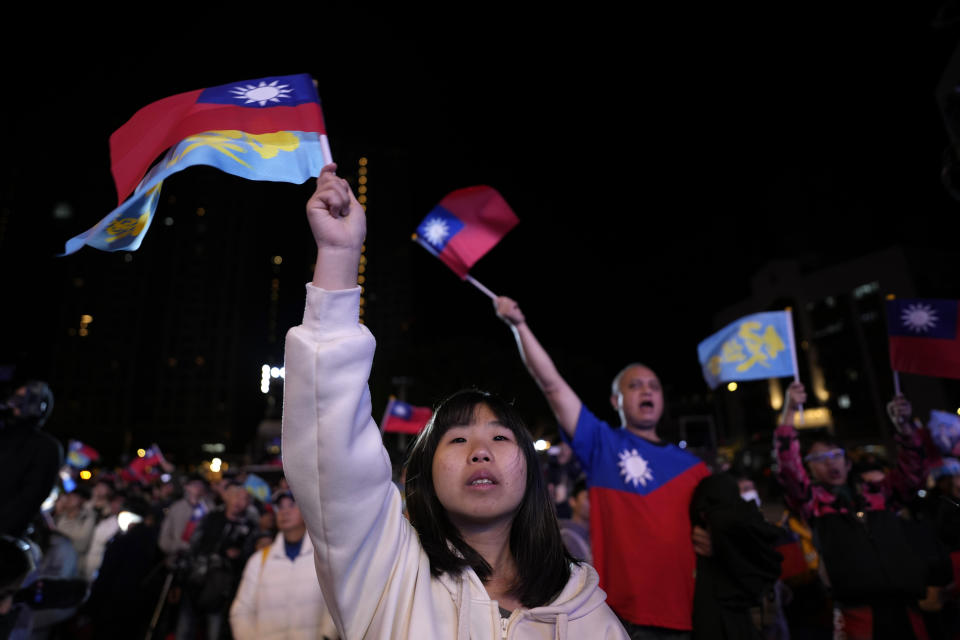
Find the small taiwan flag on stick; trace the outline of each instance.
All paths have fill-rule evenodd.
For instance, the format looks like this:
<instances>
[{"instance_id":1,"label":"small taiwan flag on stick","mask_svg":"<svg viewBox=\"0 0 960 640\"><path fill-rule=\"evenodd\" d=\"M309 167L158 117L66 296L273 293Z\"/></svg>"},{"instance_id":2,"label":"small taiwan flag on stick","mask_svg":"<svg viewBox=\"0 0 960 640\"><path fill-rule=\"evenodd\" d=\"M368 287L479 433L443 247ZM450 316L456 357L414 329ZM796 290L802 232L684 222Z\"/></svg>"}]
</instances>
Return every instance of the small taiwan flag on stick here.
<instances>
[{"instance_id":1,"label":"small taiwan flag on stick","mask_svg":"<svg viewBox=\"0 0 960 640\"><path fill-rule=\"evenodd\" d=\"M384 417L381 423L385 432L390 432L410 434L418 434L428 423L433 413L431 408L415 406L399 400L391 396L388 402Z\"/></svg>"},{"instance_id":2,"label":"small taiwan flag on stick","mask_svg":"<svg viewBox=\"0 0 960 640\"><path fill-rule=\"evenodd\" d=\"M887 300L887 319L890 360L893 371L936 377L960 378L960 312L960 301L949 299L897 299ZM899 393L899 379L895 374L896 393Z\"/></svg>"},{"instance_id":3,"label":"small taiwan flag on stick","mask_svg":"<svg viewBox=\"0 0 960 640\"><path fill-rule=\"evenodd\" d=\"M413 239L447 265L462 279L466 280L481 290L492 299L496 298L495 294L471 277L468 272L476 262L503 238L519 221L512 209L498 191L489 186L482 185L459 189L448 194L427 214L413 235Z\"/></svg>"}]
</instances>

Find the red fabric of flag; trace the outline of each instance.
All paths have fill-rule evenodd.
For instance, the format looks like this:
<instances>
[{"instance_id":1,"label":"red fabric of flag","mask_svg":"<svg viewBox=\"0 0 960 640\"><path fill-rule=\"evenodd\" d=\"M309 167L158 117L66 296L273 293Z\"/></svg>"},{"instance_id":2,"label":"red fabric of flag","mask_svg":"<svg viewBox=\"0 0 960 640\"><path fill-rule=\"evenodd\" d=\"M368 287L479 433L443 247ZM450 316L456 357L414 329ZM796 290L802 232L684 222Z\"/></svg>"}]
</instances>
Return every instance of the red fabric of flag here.
<instances>
[{"instance_id":1,"label":"red fabric of flag","mask_svg":"<svg viewBox=\"0 0 960 640\"><path fill-rule=\"evenodd\" d=\"M111 166L120 204L130 195L151 165L162 152L189 136L212 130L238 130L253 134L266 133L285 130L326 133L316 87L308 74L279 76L239 82L186 92L158 100L140 109L110 137Z\"/></svg>"}]
</instances>

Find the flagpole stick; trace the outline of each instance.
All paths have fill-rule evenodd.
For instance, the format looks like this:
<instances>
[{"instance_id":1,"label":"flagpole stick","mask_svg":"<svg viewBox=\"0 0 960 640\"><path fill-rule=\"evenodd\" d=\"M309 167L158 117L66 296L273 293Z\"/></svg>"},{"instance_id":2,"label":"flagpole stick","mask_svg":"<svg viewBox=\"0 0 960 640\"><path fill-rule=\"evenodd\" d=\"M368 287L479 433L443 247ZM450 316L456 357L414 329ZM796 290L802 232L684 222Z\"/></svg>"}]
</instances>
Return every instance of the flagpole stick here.
<instances>
[{"instance_id":1,"label":"flagpole stick","mask_svg":"<svg viewBox=\"0 0 960 640\"><path fill-rule=\"evenodd\" d=\"M792 359L794 371L794 382L799 382L798 368L798 364L792 316L792 309L786 309L787 315L787 323L788 335ZM798 424L803 425L804 420L803 415L803 404L798 405L799 413Z\"/></svg>"},{"instance_id":2,"label":"flagpole stick","mask_svg":"<svg viewBox=\"0 0 960 640\"><path fill-rule=\"evenodd\" d=\"M496 300L497 296L491 291L486 287L469 275L464 276L466 281L472 284L482 292L488 296L492 300Z\"/></svg>"},{"instance_id":3,"label":"flagpole stick","mask_svg":"<svg viewBox=\"0 0 960 640\"><path fill-rule=\"evenodd\" d=\"M333 162L332 152L331 151L328 138L324 133L319 136L320 139L321 151L324 157L324 164L329 164Z\"/></svg>"},{"instance_id":4,"label":"flagpole stick","mask_svg":"<svg viewBox=\"0 0 960 640\"><path fill-rule=\"evenodd\" d=\"M899 375L898 371L894 370L893 373L895 396L901 396L901 391Z\"/></svg>"},{"instance_id":5,"label":"flagpole stick","mask_svg":"<svg viewBox=\"0 0 960 640\"><path fill-rule=\"evenodd\" d=\"M496 300L497 296L491 291L468 274L463 278L493 300ZM410 238L421 246L434 256L439 258L438 252L426 242L422 241L418 235L415 232Z\"/></svg>"}]
</instances>

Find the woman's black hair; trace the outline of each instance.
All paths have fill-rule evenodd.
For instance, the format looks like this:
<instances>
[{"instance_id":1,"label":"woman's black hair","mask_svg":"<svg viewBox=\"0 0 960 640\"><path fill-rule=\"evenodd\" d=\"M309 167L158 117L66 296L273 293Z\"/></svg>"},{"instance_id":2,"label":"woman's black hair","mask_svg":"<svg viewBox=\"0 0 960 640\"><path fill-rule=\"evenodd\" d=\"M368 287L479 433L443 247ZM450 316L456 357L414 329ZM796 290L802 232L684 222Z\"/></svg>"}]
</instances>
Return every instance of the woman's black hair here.
<instances>
[{"instance_id":1,"label":"woman's black hair","mask_svg":"<svg viewBox=\"0 0 960 640\"><path fill-rule=\"evenodd\" d=\"M463 390L452 395L440 404L430 421L414 442L405 465L407 472L405 487L406 504L410 521L418 532L422 546L429 558L433 575L438 576L446 572L455 574L469 565L484 583L491 575L492 569L479 553L464 541L458 530L451 522L435 491L432 474L433 459L442 435L452 426L470 424L477 404L485 404L503 425L513 431L526 462L526 489L511 526L509 544L517 569L517 579L511 590L525 606L530 608L546 604L565 586L570 576L570 562L574 561L563 544L555 509L548 495L531 435L516 409L497 396L478 390Z\"/></svg>"}]
</instances>

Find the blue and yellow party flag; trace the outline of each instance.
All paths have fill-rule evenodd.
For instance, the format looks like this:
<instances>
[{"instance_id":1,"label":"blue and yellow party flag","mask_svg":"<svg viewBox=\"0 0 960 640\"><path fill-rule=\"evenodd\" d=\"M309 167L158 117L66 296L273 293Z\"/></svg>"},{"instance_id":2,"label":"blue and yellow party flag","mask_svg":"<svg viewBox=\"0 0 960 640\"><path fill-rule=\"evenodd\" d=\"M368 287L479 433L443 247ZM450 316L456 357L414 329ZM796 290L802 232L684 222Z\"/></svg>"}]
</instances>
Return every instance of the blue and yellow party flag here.
<instances>
[{"instance_id":1,"label":"blue and yellow party flag","mask_svg":"<svg viewBox=\"0 0 960 640\"><path fill-rule=\"evenodd\" d=\"M757 313L740 318L701 342L698 346L698 354L704 377L709 387L713 389L723 382L751 380L778 377L796 376L797 371L793 336L792 319L789 311Z\"/></svg>"},{"instance_id":2,"label":"blue and yellow party flag","mask_svg":"<svg viewBox=\"0 0 960 640\"><path fill-rule=\"evenodd\" d=\"M163 180L173 174L195 165L208 165L237 176L252 180L300 183L318 175L323 166L331 161L323 135L316 132L282 131L260 134L252 134L236 130L206 131L187 137L169 151L163 160L151 169L136 188L132 196L91 228L67 241L64 255L72 254L85 245L107 251L127 250L134 251L139 247L155 213Z\"/></svg>"},{"instance_id":3,"label":"blue and yellow party flag","mask_svg":"<svg viewBox=\"0 0 960 640\"><path fill-rule=\"evenodd\" d=\"M245 489L255 498L264 503L268 502L271 490L269 485L266 480L255 474L248 472L244 484Z\"/></svg>"}]
</instances>

